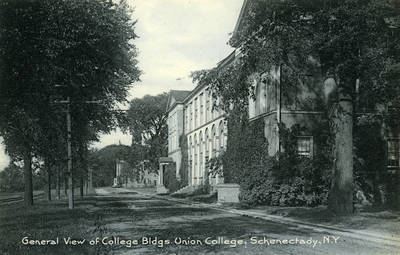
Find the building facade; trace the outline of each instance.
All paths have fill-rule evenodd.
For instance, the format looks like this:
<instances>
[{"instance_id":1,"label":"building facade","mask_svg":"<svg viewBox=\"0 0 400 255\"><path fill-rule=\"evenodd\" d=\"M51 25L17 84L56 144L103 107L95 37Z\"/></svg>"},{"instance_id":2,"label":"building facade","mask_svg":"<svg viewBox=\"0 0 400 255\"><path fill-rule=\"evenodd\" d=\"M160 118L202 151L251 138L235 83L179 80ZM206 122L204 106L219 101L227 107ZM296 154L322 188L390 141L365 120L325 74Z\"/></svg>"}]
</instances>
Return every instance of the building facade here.
<instances>
[{"instance_id":1,"label":"building facade","mask_svg":"<svg viewBox=\"0 0 400 255\"><path fill-rule=\"evenodd\" d=\"M227 125L223 111L219 110L215 108L217 98L213 96L210 90L207 86L202 86L198 85L193 91L182 91L172 90L170 92L167 110L168 114L168 156L173 159L176 165L176 173L178 178L180 178L179 173L183 154L180 142L180 138L185 140L181 141L186 143L186 152L188 165L186 170L188 178L188 185L200 185L207 182L212 185L215 185L223 182L223 178L218 175L208 174L207 165L208 160L217 156L225 149L227 137Z\"/></svg>"},{"instance_id":2,"label":"building facade","mask_svg":"<svg viewBox=\"0 0 400 255\"><path fill-rule=\"evenodd\" d=\"M190 91L186 91L170 90L169 97L167 105L167 109L168 117L167 121L168 129L168 157L172 158L176 165L176 176L180 179L179 172L181 166L182 158L182 151L180 145L180 139L184 132L184 100L188 94L189 95Z\"/></svg>"},{"instance_id":3,"label":"building facade","mask_svg":"<svg viewBox=\"0 0 400 255\"><path fill-rule=\"evenodd\" d=\"M315 134L318 130L324 114L324 107L328 100L327 95L334 90L329 78L322 77L321 67L317 60L310 56L308 60L309 64L296 84L283 84L285 72L278 66L254 75L252 90L255 96L249 97L249 104L248 113L250 121L260 120L264 122L264 135L268 143L268 154L272 156L282 150L280 132L280 127L290 128L296 125L302 127L297 137L297 153L302 156L311 157L318 151ZM174 104L172 98L169 108L169 155L177 164L177 174L179 169L182 156L179 146L179 136L184 135L187 145L189 185L198 185L204 183L207 177L212 185L223 182L218 176L213 177L208 174L206 164L208 160L216 156L227 147L227 123L223 112L214 109L215 99L207 86L198 86L192 91L188 92L179 103ZM383 124L379 134L383 137L386 147L385 152L386 170L400 172L400 134L399 121L391 124ZM368 106L368 102L362 102L362 92L358 91L360 85L358 82L356 104L354 110L355 114L360 116L367 111L358 105ZM237 45L237 49L225 59L218 64L219 68L223 68L240 56L240 45ZM245 14L249 6L250 0L244 0L234 33L240 29ZM372 114L382 112L378 109L366 109Z\"/></svg>"},{"instance_id":4,"label":"building facade","mask_svg":"<svg viewBox=\"0 0 400 255\"><path fill-rule=\"evenodd\" d=\"M299 78L296 84L283 84L285 73L279 66L254 75L253 86L254 97L249 97L249 107L248 112L250 121L260 120L264 121L264 135L268 142L268 155L274 155L283 149L279 129L283 126L289 129L295 125L302 127L297 139L297 154L303 156L312 157L318 150L316 140L316 134L320 125L328 103L331 99L332 95L336 95L336 83L329 75L323 76L320 63L309 55L307 67L304 67L303 76ZM375 148L375 154L379 155L379 162L385 162L383 166L379 166L381 175L388 175L387 179L396 181L398 186L400 174L400 122L398 116L399 109L387 103L374 104L369 95L363 91L363 82L357 79L354 87L353 102L354 117L353 132L355 136L360 134L359 128L366 116L380 116L376 131L360 138L354 145L354 150L359 151L366 148L356 148L357 144L368 144L368 140L382 139L384 144L383 148ZM236 24L234 33L240 30L251 2L251 0L244 0L242 8ZM376 177L372 174L368 178L372 179ZM374 124L365 124L371 128ZM240 51L240 44L235 51Z\"/></svg>"},{"instance_id":5,"label":"building facade","mask_svg":"<svg viewBox=\"0 0 400 255\"><path fill-rule=\"evenodd\" d=\"M312 132L317 129L323 112L321 106L323 102L324 83L320 76L316 74L317 70L309 70L299 82L286 87L281 85L281 77L282 73L279 67L278 67L255 76L252 89L256 97L249 97L249 120L253 121L258 119L262 119L264 123L264 135L268 142L268 154L272 156L281 150L281 138L278 131L280 127L290 128L296 124L302 127L301 131L297 139L298 154L305 156L313 156L315 149L315 145Z\"/></svg>"},{"instance_id":6,"label":"building facade","mask_svg":"<svg viewBox=\"0 0 400 255\"><path fill-rule=\"evenodd\" d=\"M210 184L215 185L224 181L219 176L209 175L207 171L207 164L208 160L217 156L225 149L227 136L227 127L224 113L220 110L215 109L214 104L214 100L217 100L211 93L208 87L204 86L198 86L191 92L185 100L184 107L184 133L187 139L189 174L188 172L189 185L199 185L205 183L207 177Z\"/></svg>"}]
</instances>

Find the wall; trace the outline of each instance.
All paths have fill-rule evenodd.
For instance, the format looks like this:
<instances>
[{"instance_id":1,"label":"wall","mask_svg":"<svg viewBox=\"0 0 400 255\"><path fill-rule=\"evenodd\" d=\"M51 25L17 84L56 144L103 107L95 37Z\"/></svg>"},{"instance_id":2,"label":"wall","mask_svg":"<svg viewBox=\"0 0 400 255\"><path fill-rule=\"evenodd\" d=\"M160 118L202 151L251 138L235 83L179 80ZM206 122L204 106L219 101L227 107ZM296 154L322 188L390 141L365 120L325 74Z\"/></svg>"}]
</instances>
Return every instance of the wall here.
<instances>
[{"instance_id":1,"label":"wall","mask_svg":"<svg viewBox=\"0 0 400 255\"><path fill-rule=\"evenodd\" d=\"M202 88L196 88L193 94L192 93L186 101L185 99L185 109L184 113L185 125L184 124L185 130L184 132L187 137L188 146L189 168L190 173L187 175L191 177L189 181L189 185L198 185L205 182L208 175L206 169L206 164L207 160L218 155L220 151L226 149L226 140L227 132L226 123L222 111L214 110L212 106L215 100L209 92L206 87ZM212 180L208 180L209 183L218 184L221 180L219 175Z\"/></svg>"},{"instance_id":2,"label":"wall","mask_svg":"<svg viewBox=\"0 0 400 255\"><path fill-rule=\"evenodd\" d=\"M249 120L253 121L260 118L264 119L265 126L264 130L265 136L268 142L268 153L272 156L276 154L279 150L280 139L279 134L279 123L284 124L287 129L297 124L311 131L306 133L312 136L313 124L318 124L321 113L323 98L322 92L323 88L323 83L320 75L317 75L318 68L311 69L304 74L295 84L280 84L284 81L289 82L280 74L285 71L278 68L272 68L270 70L260 74L254 74L253 90L255 94L255 98L249 97ZM312 73L315 75L310 75L306 73Z\"/></svg>"},{"instance_id":3,"label":"wall","mask_svg":"<svg viewBox=\"0 0 400 255\"><path fill-rule=\"evenodd\" d=\"M175 107L170 110L168 114L168 156L172 158L176 164L176 176L179 177L179 169L180 167L182 154L179 145L179 138L183 133L184 129L183 124L183 104L176 104Z\"/></svg>"}]
</instances>

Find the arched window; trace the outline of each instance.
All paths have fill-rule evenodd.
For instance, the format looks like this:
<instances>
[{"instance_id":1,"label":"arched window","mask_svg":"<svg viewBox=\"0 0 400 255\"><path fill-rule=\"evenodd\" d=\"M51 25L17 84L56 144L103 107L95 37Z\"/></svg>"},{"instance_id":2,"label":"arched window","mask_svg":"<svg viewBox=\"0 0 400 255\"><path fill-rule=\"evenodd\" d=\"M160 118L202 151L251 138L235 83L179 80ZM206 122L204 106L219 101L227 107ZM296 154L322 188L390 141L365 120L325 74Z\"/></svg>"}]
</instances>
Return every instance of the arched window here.
<instances>
[{"instance_id":1,"label":"arched window","mask_svg":"<svg viewBox=\"0 0 400 255\"><path fill-rule=\"evenodd\" d=\"M212 127L211 134L212 138L211 136L211 147L212 153L211 157L214 158L216 155L216 143L217 137L216 128L214 124Z\"/></svg>"},{"instance_id":2,"label":"arched window","mask_svg":"<svg viewBox=\"0 0 400 255\"><path fill-rule=\"evenodd\" d=\"M205 102L206 100L205 105L205 122L208 122L210 118L210 95L209 90L210 89L206 88L204 94L205 92Z\"/></svg>"},{"instance_id":3,"label":"arched window","mask_svg":"<svg viewBox=\"0 0 400 255\"><path fill-rule=\"evenodd\" d=\"M192 137L190 136L188 140L188 166L189 178L191 178L192 174L192 168L193 166L192 161L193 157L192 152L193 154L193 148Z\"/></svg>"},{"instance_id":4,"label":"arched window","mask_svg":"<svg viewBox=\"0 0 400 255\"><path fill-rule=\"evenodd\" d=\"M198 159L198 147L197 136L195 133L194 138L194 142L193 146L194 148L193 163L194 167L193 168L193 176L196 182L198 176L197 175Z\"/></svg>"},{"instance_id":5,"label":"arched window","mask_svg":"<svg viewBox=\"0 0 400 255\"><path fill-rule=\"evenodd\" d=\"M205 158L204 156L205 160L205 166L207 169L207 165L209 158L210 141L209 133L208 129L208 127L205 131Z\"/></svg>"},{"instance_id":6,"label":"arched window","mask_svg":"<svg viewBox=\"0 0 400 255\"><path fill-rule=\"evenodd\" d=\"M215 100L213 96L213 94L210 90L210 106L211 114L210 112L211 120L215 119L216 114L214 108L214 102Z\"/></svg>"},{"instance_id":7,"label":"arched window","mask_svg":"<svg viewBox=\"0 0 400 255\"><path fill-rule=\"evenodd\" d=\"M199 150L199 159L198 176L200 180L201 180L203 176L203 168L204 170L203 163L203 136L201 131L200 130L199 137L199 142L198 146Z\"/></svg>"}]
</instances>

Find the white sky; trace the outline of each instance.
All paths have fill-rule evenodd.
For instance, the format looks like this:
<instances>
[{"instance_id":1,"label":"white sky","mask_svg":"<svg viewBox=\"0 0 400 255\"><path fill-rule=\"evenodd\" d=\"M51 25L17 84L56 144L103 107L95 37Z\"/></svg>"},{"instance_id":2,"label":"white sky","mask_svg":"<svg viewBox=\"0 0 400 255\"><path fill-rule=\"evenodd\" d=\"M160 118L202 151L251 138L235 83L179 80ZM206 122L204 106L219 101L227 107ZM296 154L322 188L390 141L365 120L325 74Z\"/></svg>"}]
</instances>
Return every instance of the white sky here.
<instances>
[{"instance_id":1,"label":"white sky","mask_svg":"<svg viewBox=\"0 0 400 255\"><path fill-rule=\"evenodd\" d=\"M139 67L143 72L140 83L136 83L130 93L130 99L137 97L142 97L147 94L154 95L171 90L190 90L195 88L189 77L190 72L213 67L221 60L230 54L233 49L226 44L235 26L243 0L127 0L134 9L133 17L138 20L136 27L136 32L140 37L135 42L139 52ZM110 134L101 136L100 142L93 144L97 148L120 143L130 145L132 138L117 131ZM8 157L3 153L4 149L0 143L0 172L8 163Z\"/></svg>"}]
</instances>

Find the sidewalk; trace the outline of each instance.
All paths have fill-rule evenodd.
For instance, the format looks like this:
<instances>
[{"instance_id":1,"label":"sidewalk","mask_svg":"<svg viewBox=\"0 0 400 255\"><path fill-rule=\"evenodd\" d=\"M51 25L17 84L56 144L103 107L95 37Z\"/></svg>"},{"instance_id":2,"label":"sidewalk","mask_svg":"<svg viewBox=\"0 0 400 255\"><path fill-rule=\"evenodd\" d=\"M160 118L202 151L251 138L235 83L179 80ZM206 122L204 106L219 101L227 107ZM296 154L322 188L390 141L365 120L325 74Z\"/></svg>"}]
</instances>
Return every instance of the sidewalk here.
<instances>
[{"instance_id":1,"label":"sidewalk","mask_svg":"<svg viewBox=\"0 0 400 255\"><path fill-rule=\"evenodd\" d=\"M336 216L329 211L325 206L321 206L312 208L298 207L283 207L263 206L259 206L251 209L245 209L242 211L250 211L254 213L263 213L272 216L281 217L295 221L299 221L318 226L324 226L342 230L348 230L357 233L378 236L390 239L395 239L400 241L400 211L381 210L377 210L371 207L358 208L354 214L349 216Z\"/></svg>"},{"instance_id":2,"label":"sidewalk","mask_svg":"<svg viewBox=\"0 0 400 255\"><path fill-rule=\"evenodd\" d=\"M374 212L371 208L367 208L353 214L355 215L338 217L332 214L323 206L311 208L299 207L287 207L259 206L252 208L244 209L237 205L228 205L215 203L211 204L196 202L188 198L178 198L167 196L161 196L149 191L143 192L136 188L135 191L144 195L181 203L193 205L195 207L210 208L243 216L262 219L288 225L299 228L304 228L319 232L327 232L339 236L356 238L378 243L383 243L394 246L400 247L400 212L388 211L383 210Z\"/></svg>"},{"instance_id":3,"label":"sidewalk","mask_svg":"<svg viewBox=\"0 0 400 255\"><path fill-rule=\"evenodd\" d=\"M278 222L284 224L294 225L296 227L308 228L320 232L328 232L340 236L363 239L368 241L400 247L400 223L398 213L384 212L379 214L357 213L353 215L340 217L328 216L327 210L323 207L315 208L273 208L280 211L281 215L271 214L271 208L260 207L249 209L236 209L231 206L221 206L231 212L245 216L263 219ZM309 211L309 215L301 214L305 211ZM386 217L383 215L390 215L390 217Z\"/></svg>"}]
</instances>

